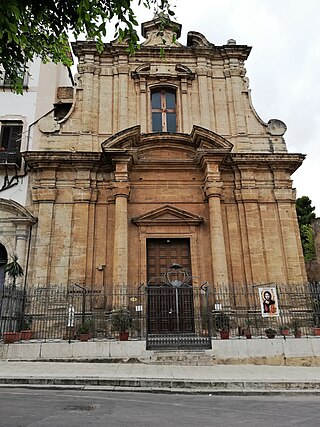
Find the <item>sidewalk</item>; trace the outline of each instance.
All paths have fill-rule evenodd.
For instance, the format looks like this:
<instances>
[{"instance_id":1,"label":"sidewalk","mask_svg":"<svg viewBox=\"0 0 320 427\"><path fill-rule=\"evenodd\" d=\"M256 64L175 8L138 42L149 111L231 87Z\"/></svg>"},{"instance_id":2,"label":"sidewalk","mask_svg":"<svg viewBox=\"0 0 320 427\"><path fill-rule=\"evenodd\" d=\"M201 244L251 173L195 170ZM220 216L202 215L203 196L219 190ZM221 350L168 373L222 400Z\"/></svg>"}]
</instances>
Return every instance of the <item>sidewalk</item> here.
<instances>
[{"instance_id":1,"label":"sidewalk","mask_svg":"<svg viewBox=\"0 0 320 427\"><path fill-rule=\"evenodd\" d=\"M278 366L256 365L226 365L204 366L157 365L138 363L115 363L49 362L20 362L0 361L0 387L25 387L89 389L109 391L127 391L173 393L236 394L240 395L257 394L292 394L301 393L320 394L320 367L312 367Z\"/></svg>"}]
</instances>

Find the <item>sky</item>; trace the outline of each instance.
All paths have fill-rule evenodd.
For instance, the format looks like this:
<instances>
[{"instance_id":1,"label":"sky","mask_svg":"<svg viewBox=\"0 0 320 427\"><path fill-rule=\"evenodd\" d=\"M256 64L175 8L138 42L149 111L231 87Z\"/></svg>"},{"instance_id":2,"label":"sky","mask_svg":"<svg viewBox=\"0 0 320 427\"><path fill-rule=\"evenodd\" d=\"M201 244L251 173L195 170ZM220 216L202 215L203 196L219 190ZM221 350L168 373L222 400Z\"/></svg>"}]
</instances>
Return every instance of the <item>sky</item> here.
<instances>
[{"instance_id":1,"label":"sky","mask_svg":"<svg viewBox=\"0 0 320 427\"><path fill-rule=\"evenodd\" d=\"M252 51L245 65L249 79L253 104L259 116L266 122L273 118L281 120L286 123L288 131L284 135L289 152L307 154L304 164L292 175L293 186L297 191L297 197L308 196L316 208L316 215L320 217L320 20L320 0L196 0L171 0L175 10L177 23L182 24L182 35L178 41L185 45L188 31L199 31L214 45L223 45L232 37L237 43L252 46ZM141 6L135 9L139 23L151 20L154 14Z\"/></svg>"}]
</instances>

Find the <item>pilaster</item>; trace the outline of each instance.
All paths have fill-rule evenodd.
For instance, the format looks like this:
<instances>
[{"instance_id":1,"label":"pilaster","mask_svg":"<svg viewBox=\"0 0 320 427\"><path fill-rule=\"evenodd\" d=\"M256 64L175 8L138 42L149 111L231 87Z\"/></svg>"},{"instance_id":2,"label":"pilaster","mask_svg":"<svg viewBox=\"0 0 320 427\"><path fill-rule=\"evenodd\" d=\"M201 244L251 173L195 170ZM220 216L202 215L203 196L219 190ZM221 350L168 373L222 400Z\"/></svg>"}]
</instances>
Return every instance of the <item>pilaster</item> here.
<instances>
[{"instance_id":1,"label":"pilaster","mask_svg":"<svg viewBox=\"0 0 320 427\"><path fill-rule=\"evenodd\" d=\"M114 303L115 306L122 304L121 293L126 291L128 286L128 217L127 206L130 193L129 172L131 161L131 156L119 157L121 156L112 158L114 165L114 179L112 192L115 200L115 214L114 237L113 268L113 291L118 294L115 298Z\"/></svg>"}]
</instances>

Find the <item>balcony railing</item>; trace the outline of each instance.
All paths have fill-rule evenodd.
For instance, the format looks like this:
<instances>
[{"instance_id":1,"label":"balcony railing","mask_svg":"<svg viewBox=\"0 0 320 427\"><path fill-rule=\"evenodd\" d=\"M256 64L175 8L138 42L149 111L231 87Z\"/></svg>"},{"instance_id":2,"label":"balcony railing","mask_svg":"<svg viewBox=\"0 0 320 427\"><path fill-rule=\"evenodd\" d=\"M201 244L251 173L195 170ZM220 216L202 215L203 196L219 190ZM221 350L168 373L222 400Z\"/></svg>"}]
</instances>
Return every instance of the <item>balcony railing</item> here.
<instances>
[{"instance_id":1,"label":"balcony railing","mask_svg":"<svg viewBox=\"0 0 320 427\"><path fill-rule=\"evenodd\" d=\"M0 167L4 165L4 166L9 167L14 167L21 168L22 157L20 152L18 151L0 151Z\"/></svg>"}]
</instances>

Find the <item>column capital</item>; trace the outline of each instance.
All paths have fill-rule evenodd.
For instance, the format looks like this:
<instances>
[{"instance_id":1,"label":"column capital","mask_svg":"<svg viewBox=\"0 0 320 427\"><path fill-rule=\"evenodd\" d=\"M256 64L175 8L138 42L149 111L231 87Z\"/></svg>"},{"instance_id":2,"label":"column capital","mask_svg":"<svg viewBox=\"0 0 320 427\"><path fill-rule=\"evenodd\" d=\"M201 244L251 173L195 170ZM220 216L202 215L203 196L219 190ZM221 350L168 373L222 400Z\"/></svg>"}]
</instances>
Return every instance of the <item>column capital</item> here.
<instances>
[{"instance_id":1,"label":"column capital","mask_svg":"<svg viewBox=\"0 0 320 427\"><path fill-rule=\"evenodd\" d=\"M204 187L204 191L207 198L216 197L221 197L223 185L222 181L206 181Z\"/></svg>"},{"instance_id":2,"label":"column capital","mask_svg":"<svg viewBox=\"0 0 320 427\"><path fill-rule=\"evenodd\" d=\"M56 187L54 188L36 187L32 188L32 195L33 203L54 203L56 199L57 191Z\"/></svg>"},{"instance_id":3,"label":"column capital","mask_svg":"<svg viewBox=\"0 0 320 427\"><path fill-rule=\"evenodd\" d=\"M76 203L88 203L91 201L92 195L92 188L88 187L89 188L74 187L73 190L73 201Z\"/></svg>"},{"instance_id":4,"label":"column capital","mask_svg":"<svg viewBox=\"0 0 320 427\"><path fill-rule=\"evenodd\" d=\"M112 193L114 198L119 197L124 197L129 198L130 194L130 183L128 182L120 182L114 181L112 187Z\"/></svg>"},{"instance_id":5,"label":"column capital","mask_svg":"<svg viewBox=\"0 0 320 427\"><path fill-rule=\"evenodd\" d=\"M132 162L132 156L130 155L127 155L123 156L113 156L112 158L112 162L114 166L114 175L115 181L120 182L128 181L129 179L129 173Z\"/></svg>"}]
</instances>

